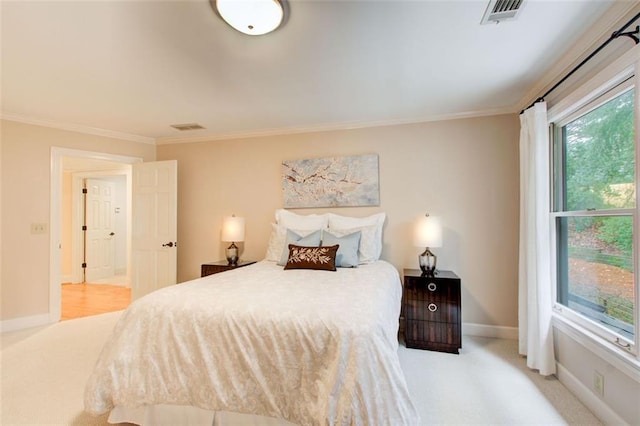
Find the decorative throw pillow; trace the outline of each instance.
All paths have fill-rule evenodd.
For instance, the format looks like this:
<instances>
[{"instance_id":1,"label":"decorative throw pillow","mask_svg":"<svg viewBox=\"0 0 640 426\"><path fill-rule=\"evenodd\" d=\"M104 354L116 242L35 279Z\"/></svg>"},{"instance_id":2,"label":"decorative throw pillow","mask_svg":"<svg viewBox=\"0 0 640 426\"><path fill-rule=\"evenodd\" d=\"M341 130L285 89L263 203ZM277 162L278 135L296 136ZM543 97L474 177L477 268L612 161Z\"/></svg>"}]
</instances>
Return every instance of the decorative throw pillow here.
<instances>
[{"instance_id":1,"label":"decorative throw pillow","mask_svg":"<svg viewBox=\"0 0 640 426\"><path fill-rule=\"evenodd\" d=\"M358 251L359 263L362 264L373 262L379 259L382 250L381 233L381 229L376 225L369 225L371 226L366 226L347 229L331 229L330 232L339 237L351 234L355 232L361 232L360 246Z\"/></svg>"},{"instance_id":2,"label":"decorative throw pillow","mask_svg":"<svg viewBox=\"0 0 640 426\"><path fill-rule=\"evenodd\" d=\"M321 236L321 232L322 231L318 230L304 237L289 229L287 229L286 234L286 238L283 251L282 251L278 265L282 266L286 264L289 256L289 244L295 244L300 246L315 247L320 246Z\"/></svg>"},{"instance_id":3,"label":"decorative throw pillow","mask_svg":"<svg viewBox=\"0 0 640 426\"><path fill-rule=\"evenodd\" d=\"M382 251L382 230L386 216L386 213L379 213L363 218L357 218L337 215L332 213L328 213L329 221L329 231L336 236L343 236L358 231L362 232L359 251L359 263L363 264L372 262L379 259Z\"/></svg>"},{"instance_id":4,"label":"decorative throw pillow","mask_svg":"<svg viewBox=\"0 0 640 426\"><path fill-rule=\"evenodd\" d=\"M284 267L285 270L292 269L308 269L319 270L336 271L336 254L340 245L317 247L307 247L289 244L289 254L288 259Z\"/></svg>"},{"instance_id":5,"label":"decorative throw pillow","mask_svg":"<svg viewBox=\"0 0 640 426\"><path fill-rule=\"evenodd\" d=\"M271 223L272 228L265 257L265 260L276 262L280 262L284 250L288 251L286 243L287 229L286 227ZM318 228L305 230L305 229L294 229L293 230L297 235L306 236L318 230Z\"/></svg>"},{"instance_id":6,"label":"decorative throw pillow","mask_svg":"<svg viewBox=\"0 0 640 426\"><path fill-rule=\"evenodd\" d=\"M358 253L362 232L358 231L350 234L339 237L327 231L323 231L322 236L322 246L340 245L336 256L336 267L357 267L359 263L359 258Z\"/></svg>"}]
</instances>

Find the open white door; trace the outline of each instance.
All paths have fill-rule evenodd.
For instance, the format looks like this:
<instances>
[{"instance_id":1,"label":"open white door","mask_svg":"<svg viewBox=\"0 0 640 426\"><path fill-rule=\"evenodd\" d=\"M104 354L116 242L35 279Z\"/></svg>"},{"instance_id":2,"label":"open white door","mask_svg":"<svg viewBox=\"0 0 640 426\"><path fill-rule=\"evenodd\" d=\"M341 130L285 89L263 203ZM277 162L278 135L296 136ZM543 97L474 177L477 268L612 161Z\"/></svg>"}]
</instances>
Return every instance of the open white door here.
<instances>
[{"instance_id":1,"label":"open white door","mask_svg":"<svg viewBox=\"0 0 640 426\"><path fill-rule=\"evenodd\" d=\"M86 269L85 281L90 283L102 279L114 276L114 256L115 252L114 235L114 220L113 201L115 186L113 182L96 179L85 179L86 192L85 205L85 223L86 227L85 238Z\"/></svg>"},{"instance_id":2,"label":"open white door","mask_svg":"<svg viewBox=\"0 0 640 426\"><path fill-rule=\"evenodd\" d=\"M176 269L177 257L177 160L139 163L133 165L132 198L132 301L157 289L176 283L177 277Z\"/></svg>"}]
</instances>

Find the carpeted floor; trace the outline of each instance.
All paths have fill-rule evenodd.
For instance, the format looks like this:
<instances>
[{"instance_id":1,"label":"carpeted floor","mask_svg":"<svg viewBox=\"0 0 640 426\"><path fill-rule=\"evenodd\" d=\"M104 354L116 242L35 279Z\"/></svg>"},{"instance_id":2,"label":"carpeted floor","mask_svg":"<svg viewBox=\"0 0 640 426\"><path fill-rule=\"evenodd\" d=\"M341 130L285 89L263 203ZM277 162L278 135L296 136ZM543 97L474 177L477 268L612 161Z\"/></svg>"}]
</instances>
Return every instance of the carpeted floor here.
<instances>
[{"instance_id":1,"label":"carpeted floor","mask_svg":"<svg viewBox=\"0 0 640 426\"><path fill-rule=\"evenodd\" d=\"M463 349L459 355L410 349L400 346L399 355L413 400L421 415L424 424L553 425L601 425L599 421L557 380L544 378L526 368L524 359L517 355L517 341L464 336ZM83 396L84 384L107 337L121 313L116 312L61 322L51 326L3 334L1 358L1 397L0 425L106 425L106 415L96 418L83 412Z\"/></svg>"}]
</instances>

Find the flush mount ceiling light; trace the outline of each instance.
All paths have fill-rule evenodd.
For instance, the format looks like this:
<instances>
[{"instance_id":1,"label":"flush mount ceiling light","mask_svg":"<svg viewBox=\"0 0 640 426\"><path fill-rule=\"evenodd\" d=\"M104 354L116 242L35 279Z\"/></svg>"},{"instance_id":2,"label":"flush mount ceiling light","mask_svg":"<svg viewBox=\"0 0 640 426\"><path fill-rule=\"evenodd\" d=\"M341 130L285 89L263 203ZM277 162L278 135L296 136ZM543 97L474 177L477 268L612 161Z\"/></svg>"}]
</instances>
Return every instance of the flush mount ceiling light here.
<instances>
[{"instance_id":1,"label":"flush mount ceiling light","mask_svg":"<svg viewBox=\"0 0 640 426\"><path fill-rule=\"evenodd\" d=\"M214 9L221 17L226 22L235 29L243 33L250 35L262 35L273 31L279 27L282 23L285 15L284 0L211 0Z\"/></svg>"}]
</instances>

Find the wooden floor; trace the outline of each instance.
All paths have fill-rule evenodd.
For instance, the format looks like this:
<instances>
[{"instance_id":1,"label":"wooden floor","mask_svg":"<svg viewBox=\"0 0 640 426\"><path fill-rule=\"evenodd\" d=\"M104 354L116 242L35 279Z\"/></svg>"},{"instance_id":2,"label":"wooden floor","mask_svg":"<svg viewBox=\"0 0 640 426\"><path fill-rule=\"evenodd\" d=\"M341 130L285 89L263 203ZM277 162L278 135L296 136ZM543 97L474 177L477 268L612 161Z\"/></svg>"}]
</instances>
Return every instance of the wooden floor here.
<instances>
[{"instance_id":1,"label":"wooden floor","mask_svg":"<svg viewBox=\"0 0 640 426\"><path fill-rule=\"evenodd\" d=\"M125 309L131 302L131 291L129 287L105 284L78 284L62 283L62 309L61 320L65 320L94 315Z\"/></svg>"}]
</instances>

